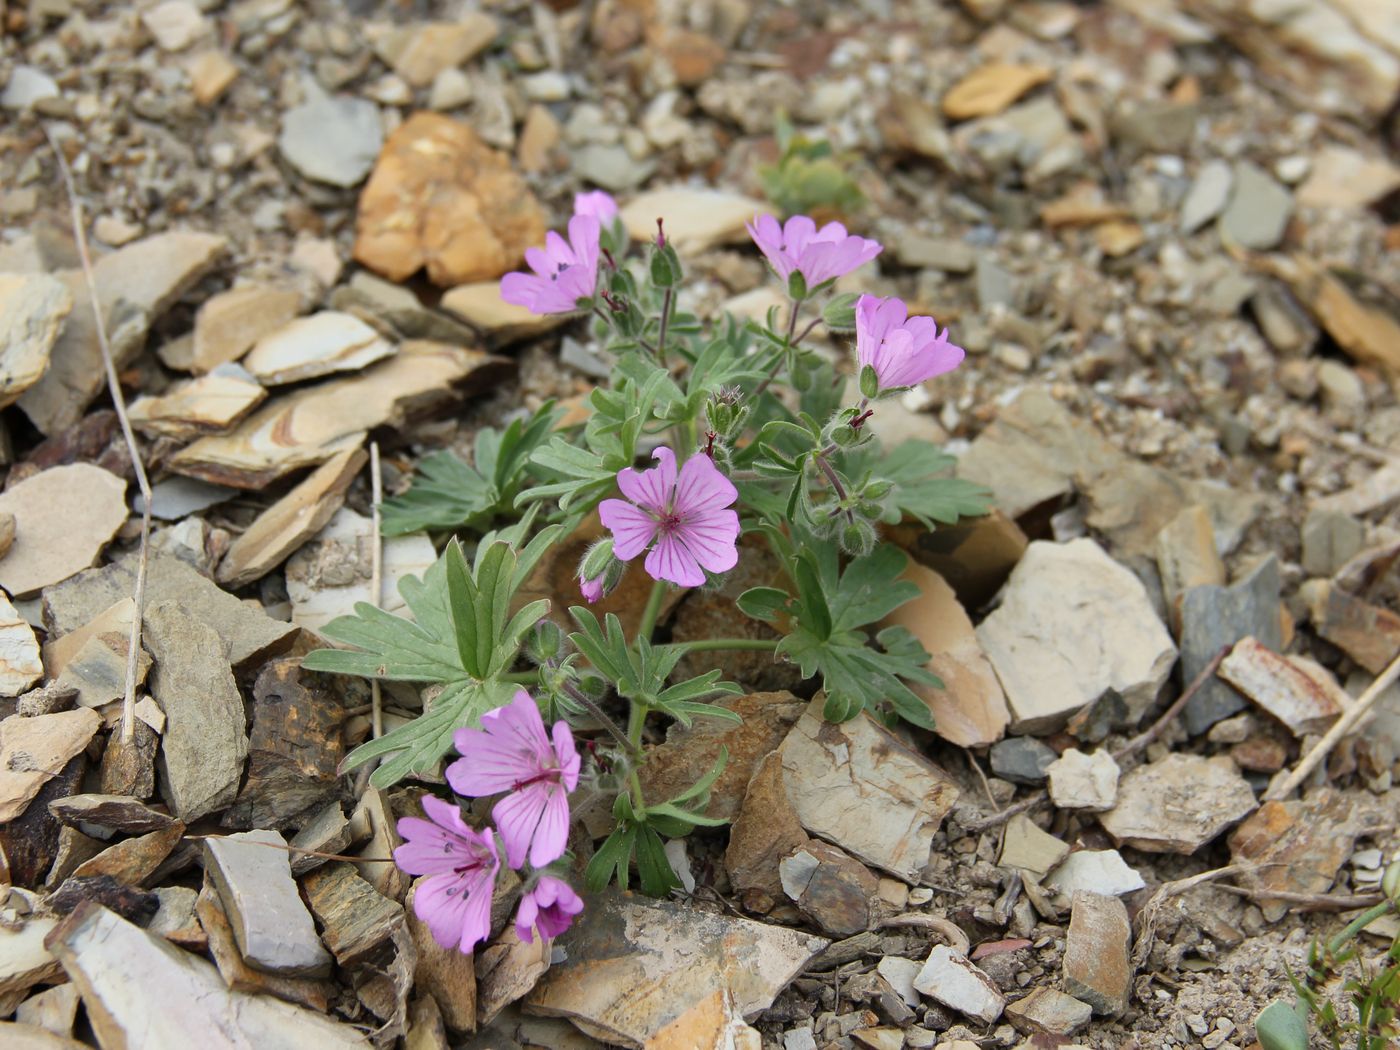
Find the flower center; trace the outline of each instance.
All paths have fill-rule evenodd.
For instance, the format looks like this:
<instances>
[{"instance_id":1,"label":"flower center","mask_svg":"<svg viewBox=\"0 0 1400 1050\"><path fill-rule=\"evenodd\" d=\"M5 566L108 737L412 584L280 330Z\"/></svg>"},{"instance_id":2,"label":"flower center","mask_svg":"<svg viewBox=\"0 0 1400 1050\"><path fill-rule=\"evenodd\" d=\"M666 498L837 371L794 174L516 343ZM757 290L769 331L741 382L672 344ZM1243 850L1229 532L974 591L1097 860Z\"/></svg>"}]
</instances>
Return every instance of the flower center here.
<instances>
[{"instance_id":1,"label":"flower center","mask_svg":"<svg viewBox=\"0 0 1400 1050\"><path fill-rule=\"evenodd\" d=\"M667 511L657 516L658 529L663 534L668 535L680 527L682 520L681 516L674 511Z\"/></svg>"},{"instance_id":2,"label":"flower center","mask_svg":"<svg viewBox=\"0 0 1400 1050\"><path fill-rule=\"evenodd\" d=\"M512 786L512 790L517 791L537 783L559 783L561 771L557 768L549 768L540 771L528 777L516 780Z\"/></svg>"}]
</instances>

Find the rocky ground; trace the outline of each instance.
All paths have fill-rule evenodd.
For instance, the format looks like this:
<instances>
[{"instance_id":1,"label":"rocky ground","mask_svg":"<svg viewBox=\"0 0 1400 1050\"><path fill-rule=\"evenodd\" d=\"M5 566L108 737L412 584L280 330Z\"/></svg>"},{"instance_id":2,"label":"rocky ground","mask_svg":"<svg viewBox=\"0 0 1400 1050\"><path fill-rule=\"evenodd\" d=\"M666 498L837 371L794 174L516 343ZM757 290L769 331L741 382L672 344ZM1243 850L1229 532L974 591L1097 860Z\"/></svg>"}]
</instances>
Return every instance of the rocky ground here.
<instances>
[{"instance_id":1,"label":"rocky ground","mask_svg":"<svg viewBox=\"0 0 1400 1050\"><path fill-rule=\"evenodd\" d=\"M1218 0L1022 0L395 2L0 0L0 387L8 477L0 502L0 714L0 846L11 891L0 922L0 1013L20 1046L157 1047L239 1029L271 1045L545 1046L750 1047L1249 1047L1254 1016L1305 962L1309 943L1369 901L1397 846L1400 691L1393 689L1290 798L1264 798L1400 651L1400 166L1400 20L1386 0L1304 0L1286 7ZM760 316L773 296L742 225L762 203L778 113L831 144L865 198L845 218L887 248L850 286L903 297L949 326L968 363L876 417L885 432L937 440L996 495L997 514L946 530L896 529L924 596L895 615L921 638L949 689L929 695L940 733L891 735L862 719L822 734L792 670L749 658L725 669L752 689L743 732L656 740L647 774L658 785L708 767L722 742L735 757L711 804L736 823L671 848L691 877L675 901L598 900L552 954L501 941L472 963L437 950L402 904L409 885L384 858L415 792L380 793L335 775L340 758L371 732L367 686L299 670L317 628L370 594L368 441L380 443L384 488L400 492L418 459L549 398L577 399L607 370L581 339L500 303L495 283L587 187L615 192L638 237L663 213L691 268L695 308ZM134 737L119 732L140 513L133 462L116 426L54 146L71 165L94 251L97 292L154 489L154 536ZM667 616L675 637L736 633L735 580L723 594L690 594ZM386 585L433 562L433 541L419 533L384 543ZM1228 646L1230 654L1176 718L1153 721ZM422 708L415 689L386 690L389 722ZM567 555L538 585L563 596L572 580ZM1231 864L1246 869L1188 889L1175 881Z\"/></svg>"}]
</instances>

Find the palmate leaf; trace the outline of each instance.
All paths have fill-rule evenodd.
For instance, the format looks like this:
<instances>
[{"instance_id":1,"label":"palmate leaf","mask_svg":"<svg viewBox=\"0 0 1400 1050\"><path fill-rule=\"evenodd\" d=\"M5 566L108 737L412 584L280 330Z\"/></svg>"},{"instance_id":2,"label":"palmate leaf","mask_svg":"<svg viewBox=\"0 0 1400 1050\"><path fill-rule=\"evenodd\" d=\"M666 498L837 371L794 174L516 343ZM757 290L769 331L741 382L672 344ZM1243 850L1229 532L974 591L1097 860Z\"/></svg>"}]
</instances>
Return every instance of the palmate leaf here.
<instances>
[{"instance_id":1,"label":"palmate leaf","mask_svg":"<svg viewBox=\"0 0 1400 1050\"><path fill-rule=\"evenodd\" d=\"M790 564L798 595L791 596L774 587L755 588L740 596L738 603L743 611L787 631L776 650L796 663L804 677L821 676L827 699L824 715L831 721L843 721L866 709L877 711L887 703L901 719L931 729L932 720L926 704L905 682L915 682L941 688L942 682L926 668L929 656L917 639L903 627L885 627L871 640L867 628L919 594L916 584L899 578L907 559L901 550L886 544L840 568L837 553L826 544L803 545Z\"/></svg>"},{"instance_id":2,"label":"palmate leaf","mask_svg":"<svg viewBox=\"0 0 1400 1050\"><path fill-rule=\"evenodd\" d=\"M411 774L430 774L451 748L454 730L478 724L483 713L508 702L517 687L501 678L516 658L522 636L549 611L547 601L532 601L510 616L510 601L531 568L560 531L556 525L540 533L518 554L514 548L529 528L533 513L515 527L485 536L470 565L455 539L421 580L405 577L399 587L417 622L388 614L366 603L358 604L355 615L337 618L323 628L327 637L356 648L313 651L302 660L305 668L379 679L439 683L445 686L421 717L357 748L342 764L347 772L375 758L384 759L369 781L376 787L388 786Z\"/></svg>"},{"instance_id":3,"label":"palmate leaf","mask_svg":"<svg viewBox=\"0 0 1400 1050\"><path fill-rule=\"evenodd\" d=\"M886 505L884 521L895 525L906 516L915 518L928 528L933 528L935 523L954 524L962 517L985 515L991 509L992 493L980 484L949 476L956 461L932 443L910 439L886 454L863 457L862 465L868 468L872 476L890 480L895 484Z\"/></svg>"},{"instance_id":4,"label":"palmate leaf","mask_svg":"<svg viewBox=\"0 0 1400 1050\"><path fill-rule=\"evenodd\" d=\"M408 491L381 504L381 530L386 537L424 530L443 530L482 525L492 517L511 512L516 495L528 479L527 465L532 453L549 438L559 415L551 400L526 419L515 419L502 431L487 427L478 431L474 444L474 464L468 464L452 452L442 451L425 457L418 466L418 473Z\"/></svg>"}]
</instances>

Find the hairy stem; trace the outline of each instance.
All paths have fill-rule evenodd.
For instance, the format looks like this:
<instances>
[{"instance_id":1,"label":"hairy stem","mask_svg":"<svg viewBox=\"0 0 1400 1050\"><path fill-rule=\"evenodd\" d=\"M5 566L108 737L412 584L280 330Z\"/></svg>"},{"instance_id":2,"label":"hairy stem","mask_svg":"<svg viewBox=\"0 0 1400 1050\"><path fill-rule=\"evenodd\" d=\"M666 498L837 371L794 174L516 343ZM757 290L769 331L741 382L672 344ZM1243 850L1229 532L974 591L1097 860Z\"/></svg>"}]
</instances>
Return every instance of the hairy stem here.
<instances>
[{"instance_id":1,"label":"hairy stem","mask_svg":"<svg viewBox=\"0 0 1400 1050\"><path fill-rule=\"evenodd\" d=\"M632 742L627 733L590 698L572 683L565 682L562 687L565 693L596 719L633 760L640 759L640 750Z\"/></svg>"},{"instance_id":2,"label":"hairy stem","mask_svg":"<svg viewBox=\"0 0 1400 1050\"><path fill-rule=\"evenodd\" d=\"M816 453L814 457L815 461L840 501L844 503L849 497L839 477L827 459L827 455L824 450ZM847 507L844 512L848 522L854 522L854 513Z\"/></svg>"},{"instance_id":3,"label":"hairy stem","mask_svg":"<svg viewBox=\"0 0 1400 1050\"><path fill-rule=\"evenodd\" d=\"M801 306L803 300L792 300L789 315L787 330L785 336L785 349L777 358L760 384L755 390L752 396L756 400L767 390L774 380L783 363L787 358L787 351L803 339L820 318L814 320L795 342L794 335Z\"/></svg>"}]
</instances>

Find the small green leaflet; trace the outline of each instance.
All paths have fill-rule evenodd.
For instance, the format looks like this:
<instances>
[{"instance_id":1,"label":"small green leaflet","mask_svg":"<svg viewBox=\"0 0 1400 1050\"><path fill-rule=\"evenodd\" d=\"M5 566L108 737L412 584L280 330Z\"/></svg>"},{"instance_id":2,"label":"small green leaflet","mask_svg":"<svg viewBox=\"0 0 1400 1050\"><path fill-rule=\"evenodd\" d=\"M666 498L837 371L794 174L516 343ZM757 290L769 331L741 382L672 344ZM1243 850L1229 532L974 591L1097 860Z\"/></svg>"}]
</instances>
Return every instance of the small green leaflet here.
<instances>
[{"instance_id":1,"label":"small green leaflet","mask_svg":"<svg viewBox=\"0 0 1400 1050\"><path fill-rule=\"evenodd\" d=\"M910 681L941 688L943 683L925 667L930 656L908 630L897 625L879 631L872 646L866 628L919 594L916 584L899 578L907 558L898 548L883 544L864 557L853 559L842 572L831 545L814 545L801 550L791 564L798 593L795 598L776 588L753 588L737 600L742 611L755 618L786 627L788 632L776 649L794 661L806 678L821 674L827 698L825 714L833 721L846 720L865 708L874 712L887 702L902 719L929 729L934 725L926 703L904 683Z\"/></svg>"},{"instance_id":2,"label":"small green leaflet","mask_svg":"<svg viewBox=\"0 0 1400 1050\"><path fill-rule=\"evenodd\" d=\"M515 419L503 432L489 427L478 431L474 445L474 464L468 464L452 452L442 451L425 457L418 466L418 473L408 491L381 504L381 530L387 537L425 530L445 530L485 525L491 517L511 513L516 495L528 479L526 466L533 452L549 438L559 414L549 401L527 419Z\"/></svg>"},{"instance_id":3,"label":"small green leaflet","mask_svg":"<svg viewBox=\"0 0 1400 1050\"><path fill-rule=\"evenodd\" d=\"M932 443L910 439L886 454L875 448L849 457L848 472L852 477L860 476L863 468L869 477L884 478L895 484L887 502L883 519L887 524L898 524L906 515L914 518L930 529L937 523L954 524L962 517L985 515L991 508L992 493L984 487L949 475L956 461Z\"/></svg>"},{"instance_id":4,"label":"small green leaflet","mask_svg":"<svg viewBox=\"0 0 1400 1050\"><path fill-rule=\"evenodd\" d=\"M356 649L321 649L308 654L302 662L306 669L389 680L441 683L444 687L421 717L357 748L341 765L346 772L376 758L384 759L369 780L376 787L387 787L411 774L432 774L452 746L452 737L457 728L476 725L484 712L507 703L517 687L501 678L516 659L522 637L547 613L548 602L535 600L509 616L510 599L559 532L558 525L543 530L517 555L512 546L528 529L533 512L518 527L484 537L470 566L455 539L421 580L407 576L399 589L416 620L410 620L383 612L368 603L359 603L353 616L339 617L325 626L323 634Z\"/></svg>"}]
</instances>

